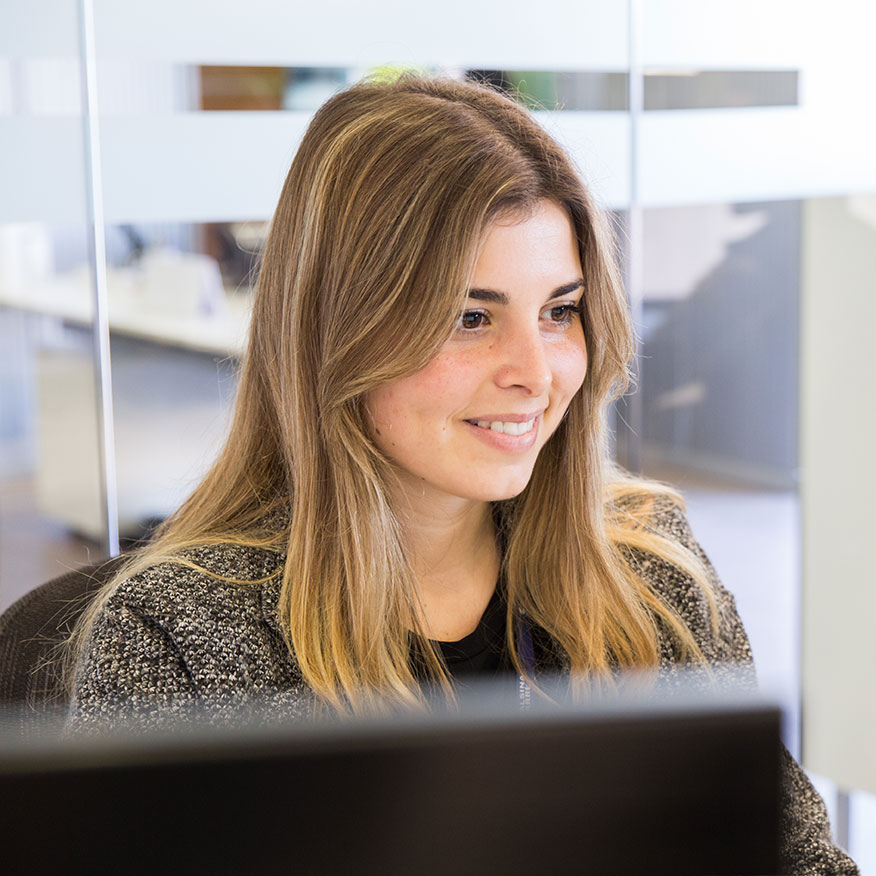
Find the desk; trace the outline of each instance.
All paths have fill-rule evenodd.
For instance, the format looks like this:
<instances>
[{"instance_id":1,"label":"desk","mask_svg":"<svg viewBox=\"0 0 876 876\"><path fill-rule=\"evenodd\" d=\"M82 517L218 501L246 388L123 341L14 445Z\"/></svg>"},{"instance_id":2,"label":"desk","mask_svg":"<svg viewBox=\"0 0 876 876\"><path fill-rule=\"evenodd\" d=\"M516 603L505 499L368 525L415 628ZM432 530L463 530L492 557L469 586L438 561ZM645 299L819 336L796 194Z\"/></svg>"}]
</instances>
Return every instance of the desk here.
<instances>
[{"instance_id":1,"label":"desk","mask_svg":"<svg viewBox=\"0 0 876 876\"><path fill-rule=\"evenodd\" d=\"M196 313L193 308L173 312L169 302L141 287L132 271L112 270L108 273L109 320L111 336L119 517L121 532L136 532L144 520L165 516L178 506L209 466L225 435L236 380L235 371L246 345L251 301L250 291L226 291L222 300L213 302L212 313ZM93 319L93 298L85 271L78 271L26 289L0 288L0 306L64 323L63 342L35 344L36 492L39 511L76 532L99 541L103 532L94 366L90 333Z\"/></svg>"},{"instance_id":2,"label":"desk","mask_svg":"<svg viewBox=\"0 0 876 876\"><path fill-rule=\"evenodd\" d=\"M156 308L155 299L148 290L138 286L132 271L124 269L109 269L107 275L110 330L114 333L188 350L240 358L245 350L252 298L250 290L226 290L224 299L212 313L197 313L186 309ZM77 325L90 326L94 318L93 293L86 273L81 270L55 276L52 280L25 288L5 288L0 284L0 306L58 318Z\"/></svg>"}]
</instances>

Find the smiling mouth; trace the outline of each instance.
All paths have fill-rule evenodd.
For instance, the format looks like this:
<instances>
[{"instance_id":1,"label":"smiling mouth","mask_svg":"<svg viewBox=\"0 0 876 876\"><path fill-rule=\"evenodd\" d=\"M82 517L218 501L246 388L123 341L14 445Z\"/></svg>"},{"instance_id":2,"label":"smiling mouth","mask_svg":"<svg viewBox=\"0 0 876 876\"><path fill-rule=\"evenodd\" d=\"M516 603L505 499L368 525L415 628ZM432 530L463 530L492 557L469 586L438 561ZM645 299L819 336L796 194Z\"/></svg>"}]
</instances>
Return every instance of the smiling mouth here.
<instances>
[{"instance_id":1,"label":"smiling mouth","mask_svg":"<svg viewBox=\"0 0 876 876\"><path fill-rule=\"evenodd\" d=\"M522 435L531 431L534 427L537 418L533 418L524 422L491 421L479 420L468 420L468 422L480 428L490 430L494 432L516 436Z\"/></svg>"}]
</instances>

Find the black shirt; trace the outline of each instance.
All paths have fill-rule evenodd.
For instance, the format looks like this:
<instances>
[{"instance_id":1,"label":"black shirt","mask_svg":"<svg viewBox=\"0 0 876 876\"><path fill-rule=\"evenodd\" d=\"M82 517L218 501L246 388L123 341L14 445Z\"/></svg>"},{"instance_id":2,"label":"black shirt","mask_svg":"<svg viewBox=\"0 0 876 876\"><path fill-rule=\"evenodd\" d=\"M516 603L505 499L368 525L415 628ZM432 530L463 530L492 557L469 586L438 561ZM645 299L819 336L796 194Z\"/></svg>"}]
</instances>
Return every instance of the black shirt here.
<instances>
[{"instance_id":1,"label":"black shirt","mask_svg":"<svg viewBox=\"0 0 876 876\"><path fill-rule=\"evenodd\" d=\"M465 677L517 674L505 645L507 605L500 581L475 630L460 640L453 642L433 640L445 662L451 679L458 681ZM533 626L530 631L535 673L553 673L563 671L563 661L558 656L551 637L544 630ZM413 637L411 644L411 654L412 666L415 676L423 682L428 678L418 637Z\"/></svg>"},{"instance_id":2,"label":"black shirt","mask_svg":"<svg viewBox=\"0 0 876 876\"><path fill-rule=\"evenodd\" d=\"M506 604L497 587L475 630L461 640L453 642L435 642L444 658L450 675L454 679L473 673L488 675L514 671L511 662L507 655L505 645L506 619Z\"/></svg>"}]
</instances>

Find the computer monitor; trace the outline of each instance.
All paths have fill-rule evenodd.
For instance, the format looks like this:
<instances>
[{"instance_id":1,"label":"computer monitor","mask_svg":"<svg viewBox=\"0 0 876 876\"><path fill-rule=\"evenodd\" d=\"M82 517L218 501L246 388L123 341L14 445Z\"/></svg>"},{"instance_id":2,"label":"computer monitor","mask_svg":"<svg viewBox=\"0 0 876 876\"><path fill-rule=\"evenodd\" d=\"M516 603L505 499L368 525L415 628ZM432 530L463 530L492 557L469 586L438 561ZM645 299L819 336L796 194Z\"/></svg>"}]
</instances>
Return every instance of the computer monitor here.
<instances>
[{"instance_id":1,"label":"computer monitor","mask_svg":"<svg viewBox=\"0 0 876 876\"><path fill-rule=\"evenodd\" d=\"M776 872L779 822L780 714L776 708L751 702L662 704L567 706L529 714L493 708L438 716L205 734L203 730L147 738L75 741L0 751L0 858L6 873L231 874L372 874L410 876L573 874L759 874Z\"/></svg>"}]
</instances>

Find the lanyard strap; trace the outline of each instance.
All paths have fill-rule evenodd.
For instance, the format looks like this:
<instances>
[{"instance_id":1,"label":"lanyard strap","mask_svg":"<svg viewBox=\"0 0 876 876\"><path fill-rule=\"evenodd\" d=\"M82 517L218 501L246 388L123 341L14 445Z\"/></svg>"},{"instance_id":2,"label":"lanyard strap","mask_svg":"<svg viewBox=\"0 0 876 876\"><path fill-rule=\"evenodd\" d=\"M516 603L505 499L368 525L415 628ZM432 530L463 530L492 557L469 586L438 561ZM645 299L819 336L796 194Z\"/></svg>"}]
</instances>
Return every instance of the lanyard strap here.
<instances>
[{"instance_id":1,"label":"lanyard strap","mask_svg":"<svg viewBox=\"0 0 876 876\"><path fill-rule=\"evenodd\" d=\"M518 615L516 625L516 634L518 654L523 667L530 676L534 676L535 668L534 649L531 628L524 616ZM518 678L518 694L521 711L528 711L531 706L531 687L522 673Z\"/></svg>"}]
</instances>

